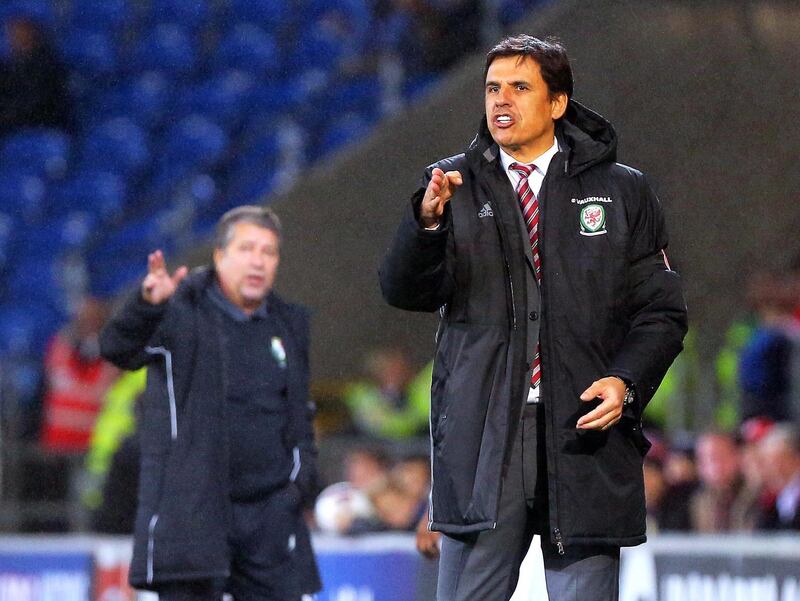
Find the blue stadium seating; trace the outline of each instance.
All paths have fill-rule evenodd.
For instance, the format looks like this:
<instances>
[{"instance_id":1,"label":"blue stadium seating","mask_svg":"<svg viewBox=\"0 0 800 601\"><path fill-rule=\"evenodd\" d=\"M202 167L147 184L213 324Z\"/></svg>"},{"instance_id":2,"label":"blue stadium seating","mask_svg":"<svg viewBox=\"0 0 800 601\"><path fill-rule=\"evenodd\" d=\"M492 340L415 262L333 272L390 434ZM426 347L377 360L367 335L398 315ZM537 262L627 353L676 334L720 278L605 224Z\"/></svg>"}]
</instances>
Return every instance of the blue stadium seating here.
<instances>
[{"instance_id":1,"label":"blue stadium seating","mask_svg":"<svg viewBox=\"0 0 800 601\"><path fill-rule=\"evenodd\" d=\"M273 31L283 28L291 24L293 20L299 16L289 2L278 2L258 0L230 0L226 12L226 18L229 23L246 22L251 22Z\"/></svg>"},{"instance_id":2,"label":"blue stadium seating","mask_svg":"<svg viewBox=\"0 0 800 601\"><path fill-rule=\"evenodd\" d=\"M60 218L77 211L83 211L89 213L102 223L109 224L122 214L125 207L127 188L124 179L115 173L91 169L73 174L71 178L50 192L48 198L48 209L55 218Z\"/></svg>"},{"instance_id":3,"label":"blue stadium seating","mask_svg":"<svg viewBox=\"0 0 800 601\"><path fill-rule=\"evenodd\" d=\"M132 58L132 66L135 71L160 70L173 77L187 77L195 68L198 60L196 44L187 29L179 25L162 23L147 31L134 50Z\"/></svg>"},{"instance_id":4,"label":"blue stadium seating","mask_svg":"<svg viewBox=\"0 0 800 601\"><path fill-rule=\"evenodd\" d=\"M12 170L45 179L56 180L64 176L67 169L70 150L70 140L68 135L57 130L45 128L28 128L20 131L5 138L0 149L0 164L4 170Z\"/></svg>"},{"instance_id":5,"label":"blue stadium seating","mask_svg":"<svg viewBox=\"0 0 800 601\"><path fill-rule=\"evenodd\" d=\"M17 171L1 171L0 176L0 210L19 223L34 223L44 214L44 203L46 192L46 188L42 179L36 176Z\"/></svg>"},{"instance_id":6,"label":"blue stadium seating","mask_svg":"<svg viewBox=\"0 0 800 601\"><path fill-rule=\"evenodd\" d=\"M16 347L41 350L44 339L64 321L67 303L58 273L61 259L83 253L91 280L91 292L107 297L143 276L147 253L160 246L172 256L196 234L208 233L223 211L238 204L257 201L296 175L297 169L368 135L374 122L380 117L385 90L374 72L371 53L397 44L404 20L378 22L374 0L39 0L0 0L0 20L15 14L29 15L47 26L71 71L71 88L76 97L79 131L71 136L52 130L28 130L0 141L0 302L0 356L5 340L31 341ZM405 73L403 95L411 99L429 88L435 74ZM41 293L33 323L7 303ZM506 15L516 15L539 0L501 0Z\"/></svg>"},{"instance_id":7,"label":"blue stadium seating","mask_svg":"<svg viewBox=\"0 0 800 601\"><path fill-rule=\"evenodd\" d=\"M212 13L207 0L150 0L146 21L151 25L155 23L178 23L193 30L197 30L207 24Z\"/></svg>"},{"instance_id":8,"label":"blue stadium seating","mask_svg":"<svg viewBox=\"0 0 800 601\"><path fill-rule=\"evenodd\" d=\"M279 54L277 45L273 37L257 25L250 23L239 23L229 30L220 43L213 56L212 67L216 70L238 69L265 77L275 73L279 66Z\"/></svg>"},{"instance_id":9,"label":"blue stadium seating","mask_svg":"<svg viewBox=\"0 0 800 601\"><path fill-rule=\"evenodd\" d=\"M106 171L120 174L124 176L131 176L136 174L150 161L150 155L147 132L127 117L115 117L99 125L87 132L82 145L78 167L82 170Z\"/></svg>"},{"instance_id":10,"label":"blue stadium seating","mask_svg":"<svg viewBox=\"0 0 800 601\"><path fill-rule=\"evenodd\" d=\"M147 71L109 88L97 91L87 99L88 106L85 117L85 122L90 125L115 117L126 117L145 129L156 128L171 108L172 91L169 80L164 74L158 71Z\"/></svg>"},{"instance_id":11,"label":"blue stadium seating","mask_svg":"<svg viewBox=\"0 0 800 601\"><path fill-rule=\"evenodd\" d=\"M316 159L337 149L346 144L355 142L364 139L369 133L371 129L370 123L361 115L354 112L350 112L345 114L332 123L325 131L319 144L315 147L310 148L310 152L311 158Z\"/></svg>"},{"instance_id":12,"label":"blue stadium seating","mask_svg":"<svg viewBox=\"0 0 800 601\"><path fill-rule=\"evenodd\" d=\"M250 105L250 97L255 85L256 78L242 71L231 70L217 75L209 79L185 88L178 93L173 112L176 115L186 115L196 113L204 115L211 121L224 127L227 131L231 131L242 119Z\"/></svg>"},{"instance_id":13,"label":"blue stadium seating","mask_svg":"<svg viewBox=\"0 0 800 601\"><path fill-rule=\"evenodd\" d=\"M64 321L63 315L48 305L35 300L36 291L32 290L28 299L24 304L10 302L0 305L0 357L14 356L19 357L41 355L48 340ZM32 379L36 374L28 374Z\"/></svg>"},{"instance_id":14,"label":"blue stadium seating","mask_svg":"<svg viewBox=\"0 0 800 601\"><path fill-rule=\"evenodd\" d=\"M94 31L75 28L67 31L60 44L60 49L65 62L71 68L82 73L85 77L94 78L111 75L118 69L118 60L116 46L110 34L104 31Z\"/></svg>"},{"instance_id":15,"label":"blue stadium seating","mask_svg":"<svg viewBox=\"0 0 800 601\"><path fill-rule=\"evenodd\" d=\"M69 25L76 29L112 32L119 29L131 20L131 7L127 0L71 0L71 10L69 16Z\"/></svg>"}]
</instances>

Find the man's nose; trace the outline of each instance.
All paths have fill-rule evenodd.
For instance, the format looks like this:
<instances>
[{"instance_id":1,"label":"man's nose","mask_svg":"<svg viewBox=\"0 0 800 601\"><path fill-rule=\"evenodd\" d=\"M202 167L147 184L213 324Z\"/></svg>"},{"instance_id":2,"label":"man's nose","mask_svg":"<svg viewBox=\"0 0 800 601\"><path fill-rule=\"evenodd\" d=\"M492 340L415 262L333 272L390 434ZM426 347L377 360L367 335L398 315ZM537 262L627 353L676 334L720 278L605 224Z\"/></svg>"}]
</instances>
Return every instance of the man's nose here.
<instances>
[{"instance_id":1,"label":"man's nose","mask_svg":"<svg viewBox=\"0 0 800 601\"><path fill-rule=\"evenodd\" d=\"M502 87L497 93L495 97L495 106L505 106L509 103L507 98L506 93Z\"/></svg>"}]
</instances>

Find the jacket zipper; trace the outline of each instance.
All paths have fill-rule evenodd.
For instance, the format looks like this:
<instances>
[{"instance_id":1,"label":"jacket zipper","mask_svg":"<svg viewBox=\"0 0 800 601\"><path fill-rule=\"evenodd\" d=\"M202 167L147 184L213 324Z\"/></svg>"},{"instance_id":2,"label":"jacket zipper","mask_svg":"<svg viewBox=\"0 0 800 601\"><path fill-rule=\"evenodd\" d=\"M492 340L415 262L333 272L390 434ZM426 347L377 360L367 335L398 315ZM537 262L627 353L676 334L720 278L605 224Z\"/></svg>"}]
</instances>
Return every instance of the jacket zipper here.
<instances>
[{"instance_id":1,"label":"jacket zipper","mask_svg":"<svg viewBox=\"0 0 800 601\"><path fill-rule=\"evenodd\" d=\"M148 528L147 564L147 580L148 584L152 584L154 579L154 530L159 518L158 514L154 514L151 518Z\"/></svg>"},{"instance_id":2,"label":"jacket zipper","mask_svg":"<svg viewBox=\"0 0 800 601\"><path fill-rule=\"evenodd\" d=\"M565 555L564 543L558 521L558 478L553 478L554 483L553 488L554 493L553 498L553 503L557 511L551 512L553 520L552 538L556 545L559 555ZM557 425L555 419L554 411L551 408L548 412L547 404L544 405L545 414L549 416L549 439L552 439L555 435ZM544 242L546 228L542 226L538 234L542 255L545 247ZM540 285L540 293L542 301L542 308L546 305L545 301L544 268ZM552 454L548 453L548 456L552 456L552 460L554 468L554 473L558 473L557 456L556 452ZM540 224L543 226L545 213L542 202L540 205ZM568 173L568 160L565 153L564 160L564 176L566 177ZM545 178L540 189L540 197L548 181L547 175ZM541 329L540 327L540 343L541 341ZM548 337L550 333L548 329Z\"/></svg>"},{"instance_id":3,"label":"jacket zipper","mask_svg":"<svg viewBox=\"0 0 800 601\"><path fill-rule=\"evenodd\" d=\"M167 381L167 388L170 407L170 415L171 437L173 441L177 439L177 414L173 372L172 361L172 355L170 351L163 347L153 347L147 346L144 350L150 354L159 354L165 356L165 361Z\"/></svg>"}]
</instances>

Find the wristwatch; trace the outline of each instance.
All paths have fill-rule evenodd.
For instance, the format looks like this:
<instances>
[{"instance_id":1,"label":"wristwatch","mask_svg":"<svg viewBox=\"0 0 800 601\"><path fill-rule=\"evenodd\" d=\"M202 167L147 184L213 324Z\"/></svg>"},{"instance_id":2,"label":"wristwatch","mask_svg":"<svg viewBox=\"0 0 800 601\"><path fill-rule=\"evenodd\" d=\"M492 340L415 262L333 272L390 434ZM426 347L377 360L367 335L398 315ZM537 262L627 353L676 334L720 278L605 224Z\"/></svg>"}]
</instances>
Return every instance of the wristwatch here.
<instances>
[{"instance_id":1,"label":"wristwatch","mask_svg":"<svg viewBox=\"0 0 800 601\"><path fill-rule=\"evenodd\" d=\"M623 399L623 407L627 407L633 403L635 399L635 394L634 390L629 381L619 376L611 376L620 380L624 383L625 387L625 393Z\"/></svg>"},{"instance_id":2,"label":"wristwatch","mask_svg":"<svg viewBox=\"0 0 800 601\"><path fill-rule=\"evenodd\" d=\"M634 389L626 383L626 389L625 394L623 400L623 407L627 407L633 403L635 399Z\"/></svg>"}]
</instances>

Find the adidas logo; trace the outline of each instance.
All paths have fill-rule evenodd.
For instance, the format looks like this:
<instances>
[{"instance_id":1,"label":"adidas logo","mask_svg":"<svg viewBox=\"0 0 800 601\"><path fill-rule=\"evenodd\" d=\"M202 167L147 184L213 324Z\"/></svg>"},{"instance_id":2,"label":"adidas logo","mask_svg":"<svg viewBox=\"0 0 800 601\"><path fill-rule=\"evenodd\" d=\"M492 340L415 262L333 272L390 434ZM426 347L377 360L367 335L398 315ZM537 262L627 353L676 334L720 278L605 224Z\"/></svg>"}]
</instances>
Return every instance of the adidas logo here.
<instances>
[{"instance_id":1,"label":"adidas logo","mask_svg":"<svg viewBox=\"0 0 800 601\"><path fill-rule=\"evenodd\" d=\"M491 207L489 203L485 203L481 210L478 213L478 218L494 217L493 216L493 212Z\"/></svg>"}]
</instances>

